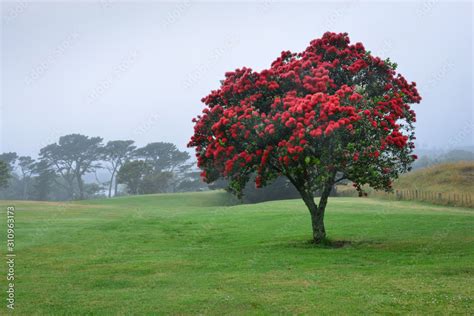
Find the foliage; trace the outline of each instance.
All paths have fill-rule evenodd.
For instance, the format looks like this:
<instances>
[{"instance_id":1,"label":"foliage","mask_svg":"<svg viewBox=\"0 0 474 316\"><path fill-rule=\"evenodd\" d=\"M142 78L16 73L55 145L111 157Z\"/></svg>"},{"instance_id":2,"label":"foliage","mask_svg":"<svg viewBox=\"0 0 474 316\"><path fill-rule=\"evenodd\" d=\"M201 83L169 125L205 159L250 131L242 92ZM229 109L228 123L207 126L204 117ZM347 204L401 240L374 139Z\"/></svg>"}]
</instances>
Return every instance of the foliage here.
<instances>
[{"instance_id":1,"label":"foliage","mask_svg":"<svg viewBox=\"0 0 474 316\"><path fill-rule=\"evenodd\" d=\"M143 147L136 150L134 154L137 158L142 158L152 166L155 172L172 171L179 166L185 163L190 157L189 153L183 151L179 151L175 145L171 143L159 142L153 142L155 143L150 143Z\"/></svg>"},{"instance_id":2,"label":"foliage","mask_svg":"<svg viewBox=\"0 0 474 316\"><path fill-rule=\"evenodd\" d=\"M0 188L0 199L68 200L75 199L87 199L96 198L105 194L109 197L120 195L117 177L118 172L125 162L141 160L147 164L147 171L132 190L125 188L131 194L173 192L187 190L201 190L206 187L194 169L195 162L189 162L189 153L178 150L175 144L158 142L148 144L142 148L136 149L133 140L119 140L109 141L103 146L101 137L90 137L78 134L71 134L60 137L57 143L50 144L41 149L38 161L28 156L19 156L13 152L0 154L0 161L4 161L10 175L7 188ZM106 169L110 175L98 172L102 168ZM122 177L123 184L130 181ZM134 179L131 179L130 185L135 186ZM103 177L108 177L108 181L103 181Z\"/></svg>"},{"instance_id":3,"label":"foliage","mask_svg":"<svg viewBox=\"0 0 474 316\"><path fill-rule=\"evenodd\" d=\"M117 182L120 183L126 184L128 193L133 194L138 194L142 193L140 189L142 188L142 183L145 177L152 172L152 167L149 163L139 160L134 161L130 161L123 164L119 171L117 175Z\"/></svg>"},{"instance_id":4,"label":"foliage","mask_svg":"<svg viewBox=\"0 0 474 316\"><path fill-rule=\"evenodd\" d=\"M10 171L13 171L15 163L18 158L18 157L17 153L13 152L8 152L0 154L0 161L3 161L8 167Z\"/></svg>"},{"instance_id":5,"label":"foliage","mask_svg":"<svg viewBox=\"0 0 474 316\"><path fill-rule=\"evenodd\" d=\"M35 164L34 168L34 172L37 176L33 180L33 186L34 190L33 196L35 200L39 200L41 201L51 199L51 195L52 191L57 192L57 190L52 190L53 186L55 185L55 181L57 177L55 171L50 168L48 162L44 161L39 161Z\"/></svg>"},{"instance_id":6,"label":"foliage","mask_svg":"<svg viewBox=\"0 0 474 316\"><path fill-rule=\"evenodd\" d=\"M20 156L18 159L18 166L20 169L23 185L23 194L22 199L27 199L28 197L29 186L31 178L31 177L35 169L35 160L33 159L29 156Z\"/></svg>"},{"instance_id":7,"label":"foliage","mask_svg":"<svg viewBox=\"0 0 474 316\"><path fill-rule=\"evenodd\" d=\"M40 159L51 167L66 181L71 198L73 198L74 190L74 184L77 183L79 190L79 199L84 199L84 185L82 177L88 172L92 171L99 166L97 163L101 157L101 147L102 137L90 137L79 134L70 134L65 136L60 137L58 143L54 143L46 146L40 150Z\"/></svg>"},{"instance_id":8,"label":"foliage","mask_svg":"<svg viewBox=\"0 0 474 316\"><path fill-rule=\"evenodd\" d=\"M0 188L4 188L7 187L8 183L8 181L10 178L11 177L9 169L7 163L4 163L6 162L0 160Z\"/></svg>"},{"instance_id":9,"label":"foliage","mask_svg":"<svg viewBox=\"0 0 474 316\"><path fill-rule=\"evenodd\" d=\"M284 177L282 176L277 178L271 183L264 187L256 188L250 180L246 185L243 191L243 201L247 203L258 203L268 201L281 200L298 198L299 194L293 185Z\"/></svg>"},{"instance_id":10,"label":"foliage","mask_svg":"<svg viewBox=\"0 0 474 316\"><path fill-rule=\"evenodd\" d=\"M114 195L117 195L117 188L118 183L115 178L118 171L125 161L129 159L136 147L133 140L117 140L115 141L109 141L102 149L102 159L108 163L106 167L111 175L108 192L108 197L111 197L112 188L115 179Z\"/></svg>"},{"instance_id":11,"label":"foliage","mask_svg":"<svg viewBox=\"0 0 474 316\"><path fill-rule=\"evenodd\" d=\"M173 173L168 171L161 172L154 172L146 175L143 179L140 184L140 193L145 194L162 193L166 192L173 177Z\"/></svg>"},{"instance_id":12,"label":"foliage","mask_svg":"<svg viewBox=\"0 0 474 316\"><path fill-rule=\"evenodd\" d=\"M171 143L159 142L154 142L147 145L134 151L131 158L142 159L140 160L134 160L126 163L119 171L118 183L122 183L126 184L128 193L133 194L149 194L154 193L175 192L182 182L189 180L189 171L192 166L188 161L190 157L189 153L177 149L176 145Z\"/></svg>"},{"instance_id":13,"label":"foliage","mask_svg":"<svg viewBox=\"0 0 474 316\"><path fill-rule=\"evenodd\" d=\"M181 173L181 177L178 182L175 189L175 192L190 192L203 191L208 190L208 185L201 180L199 171L195 171L186 169Z\"/></svg>"},{"instance_id":14,"label":"foliage","mask_svg":"<svg viewBox=\"0 0 474 316\"><path fill-rule=\"evenodd\" d=\"M242 192L243 194L242 201L245 203L258 203L266 201L289 199L297 198L299 197L299 193L289 181L288 179L282 176L278 177L271 183L265 186L266 187L257 188L252 184L255 178L254 174L246 185ZM221 178L209 184L210 190L227 189L229 184L227 180Z\"/></svg>"}]
</instances>

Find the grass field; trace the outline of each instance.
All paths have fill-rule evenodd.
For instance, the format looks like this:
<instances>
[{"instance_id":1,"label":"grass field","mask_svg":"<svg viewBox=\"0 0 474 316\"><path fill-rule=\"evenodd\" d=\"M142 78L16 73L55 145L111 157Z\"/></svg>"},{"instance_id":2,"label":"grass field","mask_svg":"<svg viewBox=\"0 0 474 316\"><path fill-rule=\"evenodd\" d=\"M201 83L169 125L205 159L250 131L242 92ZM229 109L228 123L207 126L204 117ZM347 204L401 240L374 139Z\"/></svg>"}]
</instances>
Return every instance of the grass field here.
<instances>
[{"instance_id":1,"label":"grass field","mask_svg":"<svg viewBox=\"0 0 474 316\"><path fill-rule=\"evenodd\" d=\"M250 205L229 206L224 192L204 192L202 193L155 195L69 203L33 202L1 202L1 219L5 223L5 207L12 204L16 207L16 313L20 315L49 314L69 315L136 314L358 314L473 314L474 307L474 211L470 209L447 207L411 202L350 198L331 198L327 209L326 226L334 245L316 246L310 245L310 217L299 199ZM5 314L5 284L6 264L1 264L2 288L0 314ZM1 224L2 253L5 248L5 224Z\"/></svg>"}]
</instances>

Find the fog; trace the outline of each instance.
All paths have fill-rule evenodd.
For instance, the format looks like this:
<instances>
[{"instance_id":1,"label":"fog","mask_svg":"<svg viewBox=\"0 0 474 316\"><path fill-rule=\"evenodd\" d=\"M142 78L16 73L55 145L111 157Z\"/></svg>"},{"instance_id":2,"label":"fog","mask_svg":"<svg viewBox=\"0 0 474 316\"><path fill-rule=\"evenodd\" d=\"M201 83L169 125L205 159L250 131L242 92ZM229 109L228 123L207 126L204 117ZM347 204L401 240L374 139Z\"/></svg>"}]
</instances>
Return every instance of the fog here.
<instances>
[{"instance_id":1,"label":"fog","mask_svg":"<svg viewBox=\"0 0 474 316\"><path fill-rule=\"evenodd\" d=\"M1 73L2 100L0 111L0 152L11 151L35 157L41 147L54 142L62 135L73 133L104 137L104 140L133 139L140 146L153 141L173 142L181 149L185 148L192 131L191 119L203 110L200 99L218 86L226 71L245 66L258 70L268 67L282 50L303 51L312 39L320 37L325 31L348 32L352 42L362 42L373 54L384 58L389 57L398 63L398 69L408 80L417 82L423 101L414 107L417 114L417 144L420 149L472 146L474 125L472 87L472 4L431 1L411 4L402 2L384 3L279 3L271 1L254 3L201 3L188 1L171 3L102 1L75 3L2 2Z\"/></svg>"}]
</instances>

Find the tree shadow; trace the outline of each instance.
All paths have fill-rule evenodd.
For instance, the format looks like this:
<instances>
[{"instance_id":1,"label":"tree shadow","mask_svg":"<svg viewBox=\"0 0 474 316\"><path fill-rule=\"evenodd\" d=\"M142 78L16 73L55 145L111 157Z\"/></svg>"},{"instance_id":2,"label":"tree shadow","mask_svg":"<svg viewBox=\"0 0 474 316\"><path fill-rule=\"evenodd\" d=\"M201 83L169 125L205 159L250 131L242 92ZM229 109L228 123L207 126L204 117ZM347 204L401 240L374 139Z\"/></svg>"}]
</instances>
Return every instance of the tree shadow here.
<instances>
[{"instance_id":1,"label":"tree shadow","mask_svg":"<svg viewBox=\"0 0 474 316\"><path fill-rule=\"evenodd\" d=\"M312 248L327 249L333 249L350 248L379 245L384 243L377 240L364 240L360 239L350 240L338 240L326 238L320 244L315 244L313 240L294 240L286 242L285 246L293 248L297 248L308 249Z\"/></svg>"},{"instance_id":2,"label":"tree shadow","mask_svg":"<svg viewBox=\"0 0 474 316\"><path fill-rule=\"evenodd\" d=\"M320 243L316 244L313 240L305 240L293 241L287 244L289 246L295 248L303 248L307 249L312 248L333 249L337 249L349 247L355 244L353 242L349 240L339 240L325 239Z\"/></svg>"}]
</instances>

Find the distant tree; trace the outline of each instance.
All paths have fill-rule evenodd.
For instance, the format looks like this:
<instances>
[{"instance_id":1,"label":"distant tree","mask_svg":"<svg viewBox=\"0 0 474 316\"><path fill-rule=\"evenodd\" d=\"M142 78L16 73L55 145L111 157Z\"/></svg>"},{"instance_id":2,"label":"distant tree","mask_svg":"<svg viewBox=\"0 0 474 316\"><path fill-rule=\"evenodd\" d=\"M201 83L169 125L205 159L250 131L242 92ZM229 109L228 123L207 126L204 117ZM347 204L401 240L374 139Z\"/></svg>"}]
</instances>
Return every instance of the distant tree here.
<instances>
[{"instance_id":1,"label":"distant tree","mask_svg":"<svg viewBox=\"0 0 474 316\"><path fill-rule=\"evenodd\" d=\"M173 178L173 173L168 171L161 172L153 172L148 174L144 176L140 184L140 193L145 194L162 193L166 192Z\"/></svg>"},{"instance_id":2,"label":"distant tree","mask_svg":"<svg viewBox=\"0 0 474 316\"><path fill-rule=\"evenodd\" d=\"M243 201L246 203L258 203L266 201L280 200L285 199L293 199L299 197L299 193L287 178L282 176L277 178L271 183L264 187L258 188L255 187L252 182L248 182L243 191Z\"/></svg>"},{"instance_id":3,"label":"distant tree","mask_svg":"<svg viewBox=\"0 0 474 316\"><path fill-rule=\"evenodd\" d=\"M209 182L208 184L208 188L211 190L219 190L224 189L228 190L229 186L229 181L223 177L219 177L219 178L212 182ZM201 179L202 177L202 172L201 174Z\"/></svg>"},{"instance_id":4,"label":"distant tree","mask_svg":"<svg viewBox=\"0 0 474 316\"><path fill-rule=\"evenodd\" d=\"M466 150L459 149L455 149L455 150L448 151L448 152L442 155L438 158L439 162L447 162L466 161L470 161L474 160L474 152Z\"/></svg>"},{"instance_id":5,"label":"distant tree","mask_svg":"<svg viewBox=\"0 0 474 316\"><path fill-rule=\"evenodd\" d=\"M143 179L152 172L153 168L150 164L144 161L140 160L130 161L124 163L119 170L117 176L117 182L120 184L125 184L127 188L127 192L130 194L139 194L143 192L141 192Z\"/></svg>"},{"instance_id":6,"label":"distant tree","mask_svg":"<svg viewBox=\"0 0 474 316\"><path fill-rule=\"evenodd\" d=\"M396 74L396 63L373 56L361 43L351 44L347 33L338 34L327 32L321 38L311 41L309 46L301 53L283 52L267 69L257 72L245 67L225 74L225 79L221 81L221 87L202 99L206 106L201 115L197 119L189 146L195 147L199 165L207 182L212 182L223 176L228 178L232 192L240 196L251 176L255 174L255 186L263 187L282 175L286 176L298 191L310 213L313 233L313 241L320 244L325 238L324 214L330 193L335 183L344 179L352 181L361 194L362 186L366 184L378 190L391 190L392 180L410 169L410 165L416 158L413 151L415 113L410 105L421 101L414 82L410 83L400 74ZM319 204L314 201L315 191L320 193Z\"/></svg>"},{"instance_id":7,"label":"distant tree","mask_svg":"<svg viewBox=\"0 0 474 316\"><path fill-rule=\"evenodd\" d=\"M17 192L18 178L14 172L15 167L15 163L18 157L17 153L13 152L8 152L0 154L0 188L4 189L1 194L3 198L17 198Z\"/></svg>"},{"instance_id":8,"label":"distant tree","mask_svg":"<svg viewBox=\"0 0 474 316\"><path fill-rule=\"evenodd\" d=\"M28 199L28 191L31 178L35 168L35 160L33 159L29 156L20 156L18 159L18 166L20 170L21 176L21 180L23 184L23 191L22 195L24 200Z\"/></svg>"},{"instance_id":9,"label":"distant tree","mask_svg":"<svg viewBox=\"0 0 474 316\"><path fill-rule=\"evenodd\" d=\"M429 154L422 154L412 165L413 169L418 169L423 168L430 167L437 164L448 162L466 161L470 161L474 160L474 152L469 150L459 149L454 149L447 152L433 152Z\"/></svg>"},{"instance_id":10,"label":"distant tree","mask_svg":"<svg viewBox=\"0 0 474 316\"><path fill-rule=\"evenodd\" d=\"M175 189L176 192L192 192L199 191L208 190L208 187L206 183L204 183L200 177L200 171L194 171L190 170L182 175L182 176Z\"/></svg>"},{"instance_id":11,"label":"distant tree","mask_svg":"<svg viewBox=\"0 0 474 316\"><path fill-rule=\"evenodd\" d=\"M3 161L0 160L0 188L6 188L8 185L8 181L10 178L11 177L9 167L7 163Z\"/></svg>"},{"instance_id":12,"label":"distant tree","mask_svg":"<svg viewBox=\"0 0 474 316\"><path fill-rule=\"evenodd\" d=\"M143 147L139 148L135 151L134 155L139 158L143 158L146 162L150 163L156 173L157 172L168 171L173 172L177 167L186 163L186 161L190 159L189 153L185 151L179 151L175 145L171 143L161 142L153 142L155 143L150 143Z\"/></svg>"},{"instance_id":13,"label":"distant tree","mask_svg":"<svg viewBox=\"0 0 474 316\"><path fill-rule=\"evenodd\" d=\"M196 172L192 170L196 166L195 162L191 162L193 163L185 163L180 165L176 167L172 173L172 177L169 181L169 186L168 191L173 192L175 192L183 189L183 185L182 187L181 184L182 182L187 181L191 179L194 180L194 176ZM206 184L201 180L200 179L201 184L204 185ZM181 187L181 189L178 188Z\"/></svg>"},{"instance_id":14,"label":"distant tree","mask_svg":"<svg viewBox=\"0 0 474 316\"><path fill-rule=\"evenodd\" d=\"M0 161L2 161L7 164L8 168L11 173L14 169L15 163L18 158L18 157L17 153L13 152L8 152L0 154Z\"/></svg>"},{"instance_id":15,"label":"distant tree","mask_svg":"<svg viewBox=\"0 0 474 316\"><path fill-rule=\"evenodd\" d=\"M299 197L299 193L287 178L283 176L278 176L275 180L264 187L256 187L254 183L256 175L252 175L249 182L245 186L242 192L242 196L241 198L244 203L258 203L266 201L280 200L285 199L293 199ZM229 181L222 177L217 180L208 184L209 189L214 190L224 189L229 191Z\"/></svg>"},{"instance_id":16,"label":"distant tree","mask_svg":"<svg viewBox=\"0 0 474 316\"><path fill-rule=\"evenodd\" d=\"M84 191L86 200L87 199L99 198L106 197L100 193L104 190L103 186L97 183L86 183L84 186Z\"/></svg>"},{"instance_id":17,"label":"distant tree","mask_svg":"<svg viewBox=\"0 0 474 316\"><path fill-rule=\"evenodd\" d=\"M34 166L34 174L36 175L33 179L33 196L35 200L39 200L41 201L49 199L51 193L57 177L56 172L49 166L47 161L41 160L43 161L36 162Z\"/></svg>"},{"instance_id":18,"label":"distant tree","mask_svg":"<svg viewBox=\"0 0 474 316\"><path fill-rule=\"evenodd\" d=\"M129 158L133 151L135 150L136 146L133 146L134 141L130 140L117 140L107 142L102 151L103 153L103 158L101 158L109 164L105 166L111 175L110 180L108 191L108 197L111 198L112 187L114 183L114 195L118 194L117 193L118 182L116 180L116 174L125 161Z\"/></svg>"},{"instance_id":19,"label":"distant tree","mask_svg":"<svg viewBox=\"0 0 474 316\"><path fill-rule=\"evenodd\" d=\"M40 157L56 170L62 177L66 181L71 198L74 198L74 184L76 181L79 191L79 199L84 199L84 188L83 175L94 170L100 166L98 162L102 157L101 147L102 137L90 137L79 134L71 134L60 137L59 142L48 145L40 150Z\"/></svg>"}]
</instances>

